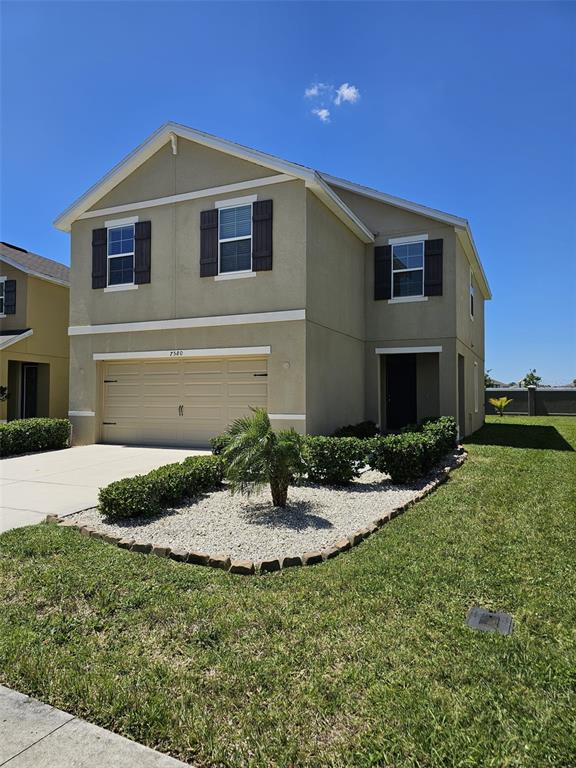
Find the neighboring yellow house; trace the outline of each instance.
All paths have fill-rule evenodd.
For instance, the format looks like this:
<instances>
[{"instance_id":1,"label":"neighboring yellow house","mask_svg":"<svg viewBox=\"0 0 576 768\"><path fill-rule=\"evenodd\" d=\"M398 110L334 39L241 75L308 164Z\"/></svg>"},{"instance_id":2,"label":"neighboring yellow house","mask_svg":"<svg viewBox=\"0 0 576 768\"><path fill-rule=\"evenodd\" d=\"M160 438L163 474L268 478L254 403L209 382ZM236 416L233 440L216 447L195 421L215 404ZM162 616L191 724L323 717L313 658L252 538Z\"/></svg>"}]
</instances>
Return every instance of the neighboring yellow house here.
<instances>
[{"instance_id":1,"label":"neighboring yellow house","mask_svg":"<svg viewBox=\"0 0 576 768\"><path fill-rule=\"evenodd\" d=\"M39 416L67 418L69 381L69 342L67 333L69 321L69 267L0 241L0 385L6 398L0 400L0 421Z\"/></svg>"}]
</instances>

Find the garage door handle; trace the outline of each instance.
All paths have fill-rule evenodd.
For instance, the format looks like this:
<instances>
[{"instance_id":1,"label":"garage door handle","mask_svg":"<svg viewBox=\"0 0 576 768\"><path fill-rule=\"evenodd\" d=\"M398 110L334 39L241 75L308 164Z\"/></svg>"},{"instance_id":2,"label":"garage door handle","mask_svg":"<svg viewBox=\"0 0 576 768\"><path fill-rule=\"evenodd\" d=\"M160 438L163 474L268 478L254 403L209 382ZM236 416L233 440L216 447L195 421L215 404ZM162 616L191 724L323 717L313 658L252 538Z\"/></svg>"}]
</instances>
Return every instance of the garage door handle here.
<instances>
[{"instance_id":1,"label":"garage door handle","mask_svg":"<svg viewBox=\"0 0 576 768\"><path fill-rule=\"evenodd\" d=\"M253 376L258 377L266 377L269 375L266 373L254 373Z\"/></svg>"},{"instance_id":2,"label":"garage door handle","mask_svg":"<svg viewBox=\"0 0 576 768\"><path fill-rule=\"evenodd\" d=\"M117 380L104 380L104 383L117 383Z\"/></svg>"},{"instance_id":3,"label":"garage door handle","mask_svg":"<svg viewBox=\"0 0 576 768\"><path fill-rule=\"evenodd\" d=\"M102 422L103 425L116 425L116 422Z\"/></svg>"}]
</instances>

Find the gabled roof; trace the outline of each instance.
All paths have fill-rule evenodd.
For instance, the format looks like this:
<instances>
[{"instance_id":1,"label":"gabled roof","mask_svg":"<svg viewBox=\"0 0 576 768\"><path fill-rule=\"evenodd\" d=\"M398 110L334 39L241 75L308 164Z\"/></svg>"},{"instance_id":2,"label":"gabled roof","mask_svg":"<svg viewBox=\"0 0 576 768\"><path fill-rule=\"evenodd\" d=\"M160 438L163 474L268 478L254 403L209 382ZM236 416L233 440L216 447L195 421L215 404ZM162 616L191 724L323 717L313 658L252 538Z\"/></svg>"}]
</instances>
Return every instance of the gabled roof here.
<instances>
[{"instance_id":1,"label":"gabled roof","mask_svg":"<svg viewBox=\"0 0 576 768\"><path fill-rule=\"evenodd\" d=\"M329 174L321 173L322 176L330 185L400 208L455 227L457 234L468 257L475 268L475 273L485 299L492 299L492 294L479 255L476 248L469 223L466 219L397 197L379 191Z\"/></svg>"},{"instance_id":2,"label":"gabled roof","mask_svg":"<svg viewBox=\"0 0 576 768\"><path fill-rule=\"evenodd\" d=\"M179 137L274 170L281 174L287 174L304 181L307 187L325 203L330 210L348 226L365 243L374 242L374 236L360 219L354 214L315 170L305 167L212 135L172 122L163 125L65 210L54 222L55 227L64 231L69 231L73 222L153 155L174 137Z\"/></svg>"},{"instance_id":3,"label":"gabled roof","mask_svg":"<svg viewBox=\"0 0 576 768\"><path fill-rule=\"evenodd\" d=\"M304 181L308 188L365 243L374 242L374 235L365 224L339 196L334 188L346 189L391 205L411 211L455 227L459 240L473 266L485 299L491 298L491 292L475 245L468 220L359 185L274 156L173 122L168 122L162 126L75 201L54 221L54 225L63 231L70 231L72 222L90 209L104 196L127 177L168 142L179 137L251 162Z\"/></svg>"},{"instance_id":4,"label":"gabled roof","mask_svg":"<svg viewBox=\"0 0 576 768\"><path fill-rule=\"evenodd\" d=\"M70 269L63 264L30 252L22 248L0 241L0 261L20 270L25 273L32 276L65 286L69 286L70 281L69 276Z\"/></svg>"}]
</instances>

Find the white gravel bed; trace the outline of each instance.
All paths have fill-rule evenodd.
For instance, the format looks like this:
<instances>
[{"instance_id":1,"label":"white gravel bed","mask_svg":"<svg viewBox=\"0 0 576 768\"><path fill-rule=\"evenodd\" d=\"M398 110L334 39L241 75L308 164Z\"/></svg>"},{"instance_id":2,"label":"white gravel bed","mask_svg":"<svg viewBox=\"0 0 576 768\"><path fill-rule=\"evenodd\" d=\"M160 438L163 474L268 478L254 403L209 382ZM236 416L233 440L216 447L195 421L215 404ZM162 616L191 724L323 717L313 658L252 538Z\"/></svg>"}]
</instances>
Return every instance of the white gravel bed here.
<instances>
[{"instance_id":1,"label":"white gravel bed","mask_svg":"<svg viewBox=\"0 0 576 768\"><path fill-rule=\"evenodd\" d=\"M455 453L444 460L435 472L415 483L399 486L392 485L386 475L370 470L348 486L332 487L309 484L289 488L287 508L273 508L268 488L247 498L239 495L233 495L225 488L202 496L152 518L138 517L111 523L95 508L71 515L67 518L93 527L102 532L155 544L213 554L222 553L236 559L258 560L295 555L326 548L385 514L415 499L421 491L434 484L439 471L445 467L456 465L459 453Z\"/></svg>"}]
</instances>

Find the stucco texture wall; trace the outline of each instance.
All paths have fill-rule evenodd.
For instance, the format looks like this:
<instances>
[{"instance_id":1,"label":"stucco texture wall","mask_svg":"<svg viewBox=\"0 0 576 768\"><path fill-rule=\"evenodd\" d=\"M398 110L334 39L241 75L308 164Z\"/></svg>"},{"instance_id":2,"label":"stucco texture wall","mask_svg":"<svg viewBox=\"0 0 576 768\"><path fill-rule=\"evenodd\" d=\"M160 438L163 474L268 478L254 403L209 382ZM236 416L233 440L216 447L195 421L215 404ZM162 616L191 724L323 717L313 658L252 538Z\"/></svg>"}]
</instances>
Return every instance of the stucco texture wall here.
<instances>
[{"instance_id":1,"label":"stucco texture wall","mask_svg":"<svg viewBox=\"0 0 576 768\"><path fill-rule=\"evenodd\" d=\"M39 411L41 415L59 418L67 418L68 406L69 359L68 327L69 288L15 271L18 277L17 292L17 307L19 325L10 327L31 328L34 334L0 352L0 384L8 385L9 361L36 363L50 367L42 372L42 382L48 379L49 397L43 401L44 389L40 387ZM0 419L15 418L19 415L19 378L12 376L9 401L0 402ZM8 316L13 321L14 316Z\"/></svg>"}]
</instances>

